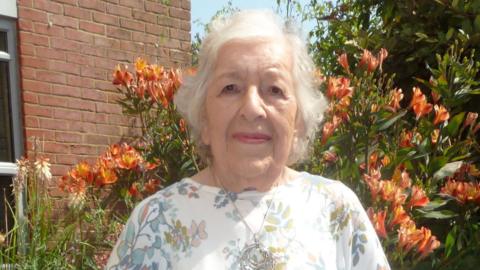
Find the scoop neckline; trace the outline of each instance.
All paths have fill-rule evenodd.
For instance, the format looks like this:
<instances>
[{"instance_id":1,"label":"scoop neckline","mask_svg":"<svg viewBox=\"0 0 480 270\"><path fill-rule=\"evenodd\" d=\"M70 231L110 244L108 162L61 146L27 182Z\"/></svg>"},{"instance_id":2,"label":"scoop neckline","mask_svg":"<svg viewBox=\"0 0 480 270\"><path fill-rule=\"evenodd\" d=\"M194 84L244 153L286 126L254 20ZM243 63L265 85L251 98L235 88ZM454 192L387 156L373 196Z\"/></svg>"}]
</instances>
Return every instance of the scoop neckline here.
<instances>
[{"instance_id":1,"label":"scoop neckline","mask_svg":"<svg viewBox=\"0 0 480 270\"><path fill-rule=\"evenodd\" d=\"M303 172L299 172L298 176L294 178L290 181L286 183L280 185L273 188L268 191L262 192L255 190L246 190L238 193L234 192L237 198L254 197L262 197L275 194L281 193L285 188L290 187L300 182L299 179L305 178L306 172L302 171ZM207 185L199 183L190 177L186 177L180 181L195 186L199 188L199 190L203 190L209 193L218 194L222 189L218 187L214 186Z\"/></svg>"}]
</instances>

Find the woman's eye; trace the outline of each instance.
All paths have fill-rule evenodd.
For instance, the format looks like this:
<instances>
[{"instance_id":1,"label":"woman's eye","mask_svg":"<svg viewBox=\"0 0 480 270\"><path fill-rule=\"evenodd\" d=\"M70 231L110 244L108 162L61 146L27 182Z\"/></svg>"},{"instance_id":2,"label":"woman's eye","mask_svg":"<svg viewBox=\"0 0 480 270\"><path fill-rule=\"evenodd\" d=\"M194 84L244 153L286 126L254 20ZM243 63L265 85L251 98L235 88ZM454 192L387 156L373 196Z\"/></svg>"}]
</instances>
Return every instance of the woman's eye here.
<instances>
[{"instance_id":1,"label":"woman's eye","mask_svg":"<svg viewBox=\"0 0 480 270\"><path fill-rule=\"evenodd\" d=\"M280 88L276 86L272 86L271 88L270 86L270 92L274 95L283 95L283 90Z\"/></svg>"},{"instance_id":2,"label":"woman's eye","mask_svg":"<svg viewBox=\"0 0 480 270\"><path fill-rule=\"evenodd\" d=\"M230 85L226 85L222 90L222 93L234 93L238 91L238 87L234 84L228 84Z\"/></svg>"}]
</instances>

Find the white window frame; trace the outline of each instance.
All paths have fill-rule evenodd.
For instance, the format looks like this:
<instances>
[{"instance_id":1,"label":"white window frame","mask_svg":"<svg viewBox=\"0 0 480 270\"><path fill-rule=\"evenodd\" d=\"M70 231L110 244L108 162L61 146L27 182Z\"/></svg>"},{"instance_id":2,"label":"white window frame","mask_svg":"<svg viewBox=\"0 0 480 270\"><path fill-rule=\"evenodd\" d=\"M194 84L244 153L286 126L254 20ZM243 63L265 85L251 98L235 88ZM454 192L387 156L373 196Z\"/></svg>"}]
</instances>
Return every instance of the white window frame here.
<instances>
[{"instance_id":1,"label":"white window frame","mask_svg":"<svg viewBox=\"0 0 480 270\"><path fill-rule=\"evenodd\" d=\"M11 162L0 162L0 175L13 176L17 174L17 167L14 161L22 156L24 150L23 129L23 123L21 115L21 99L19 85L19 75L17 49L16 19L0 16L0 31L6 33L7 39L7 52L0 51L0 62L8 62L8 68L9 72L8 76L9 82L9 100L11 107L10 116L12 120L11 123L11 132L13 156L14 160Z\"/></svg>"}]
</instances>

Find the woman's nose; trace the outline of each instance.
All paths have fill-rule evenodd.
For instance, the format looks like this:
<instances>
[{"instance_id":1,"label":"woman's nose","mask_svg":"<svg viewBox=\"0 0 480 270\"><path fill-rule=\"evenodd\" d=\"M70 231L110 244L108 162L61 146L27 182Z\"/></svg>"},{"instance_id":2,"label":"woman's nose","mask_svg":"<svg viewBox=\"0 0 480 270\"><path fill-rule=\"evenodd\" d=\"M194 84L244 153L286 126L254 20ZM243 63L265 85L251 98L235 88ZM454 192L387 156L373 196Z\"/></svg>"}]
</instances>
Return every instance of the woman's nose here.
<instances>
[{"instance_id":1,"label":"woman's nose","mask_svg":"<svg viewBox=\"0 0 480 270\"><path fill-rule=\"evenodd\" d=\"M254 121L258 118L266 118L266 112L264 108L265 104L263 99L260 93L260 88L253 86L248 88L244 95L242 100L242 104L240 109L241 111L241 115L250 121Z\"/></svg>"}]
</instances>

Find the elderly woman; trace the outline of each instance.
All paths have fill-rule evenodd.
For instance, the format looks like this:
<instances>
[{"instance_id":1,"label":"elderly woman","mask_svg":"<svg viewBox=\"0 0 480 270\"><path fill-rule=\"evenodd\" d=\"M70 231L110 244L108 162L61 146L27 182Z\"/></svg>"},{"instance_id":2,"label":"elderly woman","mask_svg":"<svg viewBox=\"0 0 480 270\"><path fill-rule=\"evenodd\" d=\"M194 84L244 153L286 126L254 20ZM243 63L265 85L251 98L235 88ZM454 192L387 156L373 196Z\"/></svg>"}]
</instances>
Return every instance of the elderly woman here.
<instances>
[{"instance_id":1,"label":"elderly woman","mask_svg":"<svg viewBox=\"0 0 480 270\"><path fill-rule=\"evenodd\" d=\"M187 80L174 99L178 108L191 127L193 138L208 166L197 174L170 186L141 202L134 210L110 257L107 269L363 269L390 269L372 225L354 193L340 182L293 170L289 166L305 156L309 144L316 132L326 105L323 98L316 89L313 78L313 64L307 53L305 44L292 24L283 24L272 12L254 11L242 11L227 19L221 19L213 22L200 52L198 73Z\"/></svg>"}]
</instances>

